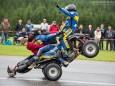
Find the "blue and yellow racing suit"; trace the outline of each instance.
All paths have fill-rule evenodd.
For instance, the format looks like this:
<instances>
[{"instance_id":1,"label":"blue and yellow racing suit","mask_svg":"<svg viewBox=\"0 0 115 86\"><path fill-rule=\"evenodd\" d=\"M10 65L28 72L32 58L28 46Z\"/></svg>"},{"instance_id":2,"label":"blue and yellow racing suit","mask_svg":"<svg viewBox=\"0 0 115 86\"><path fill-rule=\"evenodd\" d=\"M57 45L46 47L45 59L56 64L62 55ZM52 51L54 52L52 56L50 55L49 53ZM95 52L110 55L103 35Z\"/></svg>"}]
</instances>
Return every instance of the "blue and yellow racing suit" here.
<instances>
[{"instance_id":1,"label":"blue and yellow racing suit","mask_svg":"<svg viewBox=\"0 0 115 86\"><path fill-rule=\"evenodd\" d=\"M75 11L68 11L63 8L59 6L59 10L63 12L63 13L67 15L67 18L64 25L62 26L61 31L65 32L64 33L62 37L62 40L60 42L60 46L58 46L58 49L62 49L63 51L64 58L65 57L67 57L67 49L71 47L70 46L67 40L67 38L70 34L71 35L76 32L78 24L79 17L77 12Z\"/></svg>"},{"instance_id":2,"label":"blue and yellow racing suit","mask_svg":"<svg viewBox=\"0 0 115 86\"><path fill-rule=\"evenodd\" d=\"M51 39L56 37L59 33L57 31L57 33L46 35L41 34L36 36L35 35L35 40L41 40L43 42L49 41Z\"/></svg>"}]
</instances>

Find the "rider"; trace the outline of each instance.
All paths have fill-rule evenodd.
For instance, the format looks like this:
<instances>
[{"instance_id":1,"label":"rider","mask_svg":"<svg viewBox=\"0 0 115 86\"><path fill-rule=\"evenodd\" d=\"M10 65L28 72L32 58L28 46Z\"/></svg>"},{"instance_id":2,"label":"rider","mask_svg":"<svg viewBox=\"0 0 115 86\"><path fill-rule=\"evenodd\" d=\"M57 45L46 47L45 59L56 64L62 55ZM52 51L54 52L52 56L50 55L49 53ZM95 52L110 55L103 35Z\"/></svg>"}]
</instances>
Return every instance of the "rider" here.
<instances>
[{"instance_id":1,"label":"rider","mask_svg":"<svg viewBox=\"0 0 115 86\"><path fill-rule=\"evenodd\" d=\"M55 37L61 33L62 32L58 32L53 34L45 35L41 34L41 30L39 28L38 30L38 34L39 35L35 36L35 40L39 41L40 44L44 43L47 44L47 45L39 49L39 50L36 55L36 56L31 59L31 62L35 61L35 62L39 59L42 54L42 53L47 52L48 54L48 52L53 54L54 55L57 53L55 52L57 49L57 45L59 45L54 43L53 45L53 43L49 43L51 39L55 38ZM65 61L61 58L57 56L56 57L57 59L61 61L64 66L66 66L70 63L66 61ZM48 41L48 45L47 43ZM52 42L52 41L51 40L51 42Z\"/></svg>"},{"instance_id":2,"label":"rider","mask_svg":"<svg viewBox=\"0 0 115 86\"><path fill-rule=\"evenodd\" d=\"M78 22L79 18L78 14L76 10L76 6L74 4L70 4L65 7L65 9L60 6L58 5L60 4L56 4L56 7L61 11L68 16L66 20L64 25L62 26L61 31L63 31L64 35L63 33L63 37L62 35L61 37L60 41L61 39L60 44L61 42L60 46L58 46L59 51L60 49L63 50L63 57L67 57L67 50L70 49L70 45L67 40L68 36L69 36L75 33L78 25Z\"/></svg>"},{"instance_id":3,"label":"rider","mask_svg":"<svg viewBox=\"0 0 115 86\"><path fill-rule=\"evenodd\" d=\"M52 53L52 50L53 51L55 50L56 45L52 44L50 44L46 45L42 43L56 37L59 33L60 32L54 33L56 34L43 35L41 34L41 30L39 29L38 31L39 33L40 34L35 37L33 36L29 37L27 47L27 49L32 51L33 52L35 56L34 56L29 59L25 59L27 60L22 61L23 64L19 66L14 66L16 67L12 68L13 70L18 71L23 70L28 67L34 62L35 62L39 59L38 56L39 58L41 54L45 52L49 52L48 51ZM56 58L62 62L62 65L63 63L65 67L66 66L68 65L68 62L65 61L61 58L57 57ZM39 44L34 43L36 39L37 40L39 41ZM55 54L55 53L54 51L53 54Z\"/></svg>"},{"instance_id":4,"label":"rider","mask_svg":"<svg viewBox=\"0 0 115 86\"><path fill-rule=\"evenodd\" d=\"M65 24L61 30L62 32L63 30L64 35L60 37L61 41L60 42L60 46L59 44L56 48L55 46L55 50L62 50L63 56L63 57L67 57L67 50L70 49L69 42L68 44L67 38L68 36L74 33L75 33L78 23L78 18L79 20L78 13L76 11L76 6L73 4L67 5L65 8L65 9L61 7L57 4L56 3L56 7L60 8L58 9L60 10L68 16ZM47 49L51 50L52 49L48 49L50 48L48 47L52 45L48 45L46 46L44 47L46 48L41 48L38 52L36 57L34 57L34 60L39 58L44 51L45 50L49 50ZM48 38L44 37L44 35L40 35L36 36L37 41L38 39L42 41L43 42L45 42L46 40L46 43ZM52 46L51 48L53 49ZM56 32L55 34L57 34Z\"/></svg>"},{"instance_id":5,"label":"rider","mask_svg":"<svg viewBox=\"0 0 115 86\"><path fill-rule=\"evenodd\" d=\"M41 43L43 44L38 44L34 43L35 41L34 36L30 36L28 39L28 41L27 46L26 46L28 50L31 50L34 55L36 55L39 49L45 46L45 44ZM15 66L14 68L11 68L16 71L20 71L23 70L31 65L32 64L26 64L30 61L27 59L22 61L19 63L23 63L19 66Z\"/></svg>"}]
</instances>

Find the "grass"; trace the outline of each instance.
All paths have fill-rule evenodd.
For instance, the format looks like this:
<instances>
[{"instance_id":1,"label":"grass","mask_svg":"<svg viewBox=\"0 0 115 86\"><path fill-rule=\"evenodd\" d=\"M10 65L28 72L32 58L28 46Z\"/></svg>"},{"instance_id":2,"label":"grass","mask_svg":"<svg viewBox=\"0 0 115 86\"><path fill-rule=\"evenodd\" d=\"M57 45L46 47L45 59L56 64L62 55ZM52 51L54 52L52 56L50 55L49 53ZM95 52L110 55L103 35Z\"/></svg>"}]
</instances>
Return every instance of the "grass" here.
<instances>
[{"instance_id":1,"label":"grass","mask_svg":"<svg viewBox=\"0 0 115 86\"><path fill-rule=\"evenodd\" d=\"M4 55L17 56L27 56L33 54L28 50L26 48L26 46L21 46L13 45L9 46L11 45L0 45L0 55Z\"/></svg>"},{"instance_id":2,"label":"grass","mask_svg":"<svg viewBox=\"0 0 115 86\"><path fill-rule=\"evenodd\" d=\"M26 49L26 46L21 46L11 45L13 46L5 45L0 45L0 55L4 55L17 56L28 56L32 54L29 50ZM114 62L115 62L115 51L100 51L98 55L94 58L87 58L81 55L76 59L83 60L90 60L101 61Z\"/></svg>"},{"instance_id":3,"label":"grass","mask_svg":"<svg viewBox=\"0 0 115 86\"><path fill-rule=\"evenodd\" d=\"M98 55L96 57L92 58L87 58L84 56L80 55L78 58L78 59L83 60L90 60L101 61L114 62L115 62L115 51L107 51L103 50L103 51L100 50Z\"/></svg>"}]
</instances>

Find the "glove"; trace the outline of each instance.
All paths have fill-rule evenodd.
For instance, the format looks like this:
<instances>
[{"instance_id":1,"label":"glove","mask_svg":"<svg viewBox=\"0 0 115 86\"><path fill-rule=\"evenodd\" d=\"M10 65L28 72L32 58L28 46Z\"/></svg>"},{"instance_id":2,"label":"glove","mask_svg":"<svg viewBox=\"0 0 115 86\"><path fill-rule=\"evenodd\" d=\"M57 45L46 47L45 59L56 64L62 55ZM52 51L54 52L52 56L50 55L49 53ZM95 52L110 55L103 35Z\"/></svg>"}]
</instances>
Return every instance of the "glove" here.
<instances>
[{"instance_id":1,"label":"glove","mask_svg":"<svg viewBox=\"0 0 115 86\"><path fill-rule=\"evenodd\" d=\"M62 32L58 32L55 34L59 35L63 33Z\"/></svg>"},{"instance_id":2,"label":"glove","mask_svg":"<svg viewBox=\"0 0 115 86\"><path fill-rule=\"evenodd\" d=\"M57 3L56 2L56 7L59 8L59 4Z\"/></svg>"},{"instance_id":3,"label":"glove","mask_svg":"<svg viewBox=\"0 0 115 86\"><path fill-rule=\"evenodd\" d=\"M62 32L64 31L59 31L58 33L59 35L64 33Z\"/></svg>"}]
</instances>

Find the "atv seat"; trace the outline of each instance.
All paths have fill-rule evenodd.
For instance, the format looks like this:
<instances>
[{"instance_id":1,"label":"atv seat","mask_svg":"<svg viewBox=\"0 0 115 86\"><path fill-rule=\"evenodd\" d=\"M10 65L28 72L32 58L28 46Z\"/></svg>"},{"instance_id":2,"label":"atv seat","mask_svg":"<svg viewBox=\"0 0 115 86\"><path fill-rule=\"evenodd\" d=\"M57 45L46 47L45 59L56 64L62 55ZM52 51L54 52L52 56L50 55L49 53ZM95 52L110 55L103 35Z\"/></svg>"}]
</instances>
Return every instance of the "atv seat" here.
<instances>
[{"instance_id":1,"label":"atv seat","mask_svg":"<svg viewBox=\"0 0 115 86\"><path fill-rule=\"evenodd\" d=\"M74 34L69 36L68 39L69 40L79 39L80 37L89 36L89 34L84 34L76 33Z\"/></svg>"}]
</instances>

